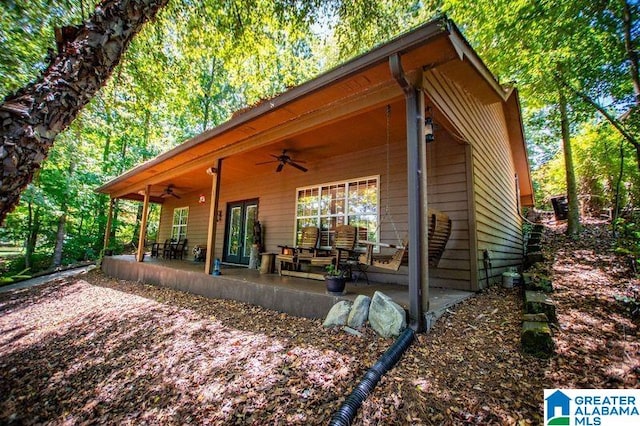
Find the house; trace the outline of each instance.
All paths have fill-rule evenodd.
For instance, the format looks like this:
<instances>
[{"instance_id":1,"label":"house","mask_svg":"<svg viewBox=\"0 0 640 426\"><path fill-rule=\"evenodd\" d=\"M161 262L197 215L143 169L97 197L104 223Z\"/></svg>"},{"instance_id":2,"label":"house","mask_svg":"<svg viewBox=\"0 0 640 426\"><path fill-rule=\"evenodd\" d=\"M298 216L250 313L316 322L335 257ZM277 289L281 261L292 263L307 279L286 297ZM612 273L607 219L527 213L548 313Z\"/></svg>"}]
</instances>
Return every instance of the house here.
<instances>
[{"instance_id":1,"label":"house","mask_svg":"<svg viewBox=\"0 0 640 426\"><path fill-rule=\"evenodd\" d=\"M570 416L570 404L571 398L570 398L560 390L558 390L546 398L547 410L547 415L545 420L548 420L559 415L560 416L566 417Z\"/></svg>"},{"instance_id":2,"label":"house","mask_svg":"<svg viewBox=\"0 0 640 426\"><path fill-rule=\"evenodd\" d=\"M425 24L276 97L235 114L228 122L205 132L115 178L97 189L113 198L143 201L145 209L153 202L162 204L158 241L172 238L188 238L188 247L207 246L205 274L211 273L215 257L232 264L248 264L254 220L262 224L264 251L276 251L279 244L294 244L301 227L311 224L321 227L321 245L330 245L333 226L349 222L367 230L367 240L395 244L408 235L409 263L398 271L368 271L376 280L407 284L411 302L410 315L428 305L429 286L475 291L498 279L507 268L520 266L523 256L521 207L533 205L533 192L516 89L501 87L452 22L442 17ZM444 212L452 221L452 231L441 259L436 268L427 267L425 227L428 207ZM141 244L137 260L143 261Z\"/></svg>"}]
</instances>

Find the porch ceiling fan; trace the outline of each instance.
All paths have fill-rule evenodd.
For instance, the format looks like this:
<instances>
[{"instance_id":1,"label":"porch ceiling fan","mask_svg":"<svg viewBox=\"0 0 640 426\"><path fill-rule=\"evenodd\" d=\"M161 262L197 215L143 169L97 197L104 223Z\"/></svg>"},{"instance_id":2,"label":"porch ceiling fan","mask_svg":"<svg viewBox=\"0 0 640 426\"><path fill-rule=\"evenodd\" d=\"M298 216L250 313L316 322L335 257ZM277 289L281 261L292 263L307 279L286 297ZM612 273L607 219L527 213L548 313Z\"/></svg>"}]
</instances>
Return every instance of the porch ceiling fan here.
<instances>
[{"instance_id":1,"label":"porch ceiling fan","mask_svg":"<svg viewBox=\"0 0 640 426\"><path fill-rule=\"evenodd\" d=\"M174 192L174 190L175 186L173 184L169 184L163 191L163 193L159 196L162 198L169 197L167 196L172 196L178 199L182 198Z\"/></svg>"},{"instance_id":2,"label":"porch ceiling fan","mask_svg":"<svg viewBox=\"0 0 640 426\"><path fill-rule=\"evenodd\" d=\"M283 150L281 155L269 154L275 159L273 160L256 163L256 165L261 165L273 163L279 163L276 169L276 172L281 172L285 165L289 165L303 172L307 172L309 170L298 163L305 163L305 161L295 160L288 155L287 154L287 149Z\"/></svg>"}]
</instances>

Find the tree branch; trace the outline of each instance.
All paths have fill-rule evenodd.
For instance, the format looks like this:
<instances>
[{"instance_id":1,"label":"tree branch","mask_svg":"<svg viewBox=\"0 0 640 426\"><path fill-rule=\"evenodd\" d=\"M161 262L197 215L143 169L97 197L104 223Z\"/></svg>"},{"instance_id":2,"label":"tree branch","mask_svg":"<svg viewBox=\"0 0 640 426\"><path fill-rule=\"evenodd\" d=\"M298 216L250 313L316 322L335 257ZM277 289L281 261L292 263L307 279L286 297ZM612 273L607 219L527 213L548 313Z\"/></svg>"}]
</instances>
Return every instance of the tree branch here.
<instances>
[{"instance_id":1,"label":"tree branch","mask_svg":"<svg viewBox=\"0 0 640 426\"><path fill-rule=\"evenodd\" d=\"M76 37L63 45L61 51L39 79L6 98L0 106L0 161L2 165L0 172L0 225L19 200L20 192L32 181L33 175L47 156L56 136L70 125L80 111L106 82L132 39L142 28L144 24L155 17L160 9L167 4L169 0L103 0L96 8L91 18L80 28Z\"/></svg>"}]
</instances>

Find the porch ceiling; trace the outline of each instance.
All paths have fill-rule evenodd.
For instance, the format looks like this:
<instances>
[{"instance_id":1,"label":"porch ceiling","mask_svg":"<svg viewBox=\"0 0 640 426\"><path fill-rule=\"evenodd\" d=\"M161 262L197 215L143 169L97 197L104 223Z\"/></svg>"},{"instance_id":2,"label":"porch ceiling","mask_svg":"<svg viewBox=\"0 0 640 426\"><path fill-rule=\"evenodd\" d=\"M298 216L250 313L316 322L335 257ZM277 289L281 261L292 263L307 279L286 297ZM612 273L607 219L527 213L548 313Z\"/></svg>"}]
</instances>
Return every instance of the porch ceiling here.
<instances>
[{"instance_id":1,"label":"porch ceiling","mask_svg":"<svg viewBox=\"0 0 640 426\"><path fill-rule=\"evenodd\" d=\"M221 176L224 182L245 179L255 171L275 170L277 163L258 165L257 163L273 160L272 155L280 155L284 149L294 159L304 161L304 165L312 174L315 163L334 156L346 154L386 144L386 106L391 105L390 123L389 130L393 138L403 138L405 133L405 107L403 98L399 90L397 96L393 99L378 102L347 117L318 127L305 129L291 136L260 144L254 148L224 157ZM211 187L212 179L205 170L213 165L213 160L199 159L200 165L195 167L185 167L177 172L171 173L160 179L156 179L151 186L152 202L161 203L165 200L161 196L168 185L173 185L173 192L178 196L197 191L207 192ZM141 200L145 183L141 182L135 191L118 195L122 198ZM147 174L161 175L162 169L160 167L148 169Z\"/></svg>"}]
</instances>

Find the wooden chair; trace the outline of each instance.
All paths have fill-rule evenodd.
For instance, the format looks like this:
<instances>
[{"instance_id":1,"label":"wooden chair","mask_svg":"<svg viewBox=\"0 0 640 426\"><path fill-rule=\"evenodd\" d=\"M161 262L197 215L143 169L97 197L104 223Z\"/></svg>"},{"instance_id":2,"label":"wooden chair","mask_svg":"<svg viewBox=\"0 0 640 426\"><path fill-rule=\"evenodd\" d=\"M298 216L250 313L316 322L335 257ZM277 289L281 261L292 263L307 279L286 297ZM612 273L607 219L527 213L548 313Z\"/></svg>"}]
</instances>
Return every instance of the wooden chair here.
<instances>
[{"instance_id":1,"label":"wooden chair","mask_svg":"<svg viewBox=\"0 0 640 426\"><path fill-rule=\"evenodd\" d=\"M429 209L429 214L430 220L428 234L429 241L428 254L429 267L437 267L441 257L445 250L445 248L451 233L451 227L452 223L448 215L436 210Z\"/></svg>"},{"instance_id":2,"label":"wooden chair","mask_svg":"<svg viewBox=\"0 0 640 426\"><path fill-rule=\"evenodd\" d=\"M286 266L288 270L298 270L300 262L308 261L316 255L317 245L319 237L319 229L313 225L309 227L306 227L301 230L301 239L299 245L295 247L283 246L279 246L282 252L276 256L276 265L277 263L279 273L282 274L282 270Z\"/></svg>"},{"instance_id":3,"label":"wooden chair","mask_svg":"<svg viewBox=\"0 0 640 426\"><path fill-rule=\"evenodd\" d=\"M151 248L151 257L159 257L160 243L156 242L153 242Z\"/></svg>"},{"instance_id":4,"label":"wooden chair","mask_svg":"<svg viewBox=\"0 0 640 426\"><path fill-rule=\"evenodd\" d=\"M405 238L400 245L396 245L364 241L358 243L367 245L367 251L359 256L360 263L384 269L388 269L397 271L403 263L406 263L408 251L408 242ZM451 233L451 221L447 214L430 208L428 211L429 220L428 227L428 262L430 267L437 267L445 248ZM376 246L395 249L391 255L373 254L373 247Z\"/></svg>"},{"instance_id":5,"label":"wooden chair","mask_svg":"<svg viewBox=\"0 0 640 426\"><path fill-rule=\"evenodd\" d=\"M348 225L342 225L335 228L334 242L331 251L324 255L318 255L310 260L311 266L318 266L325 267L332 264L340 268L350 258L354 258L354 250L357 234L357 230L354 226Z\"/></svg>"},{"instance_id":6,"label":"wooden chair","mask_svg":"<svg viewBox=\"0 0 640 426\"><path fill-rule=\"evenodd\" d=\"M162 252L162 257L165 259L169 258L171 253L171 241L170 239L166 239L163 245Z\"/></svg>"},{"instance_id":7,"label":"wooden chair","mask_svg":"<svg viewBox=\"0 0 640 426\"><path fill-rule=\"evenodd\" d=\"M172 245L170 256L171 259L178 259L182 260L183 258L184 252L187 245L188 239L183 239L185 240L179 240L177 244L176 245Z\"/></svg>"}]
</instances>

